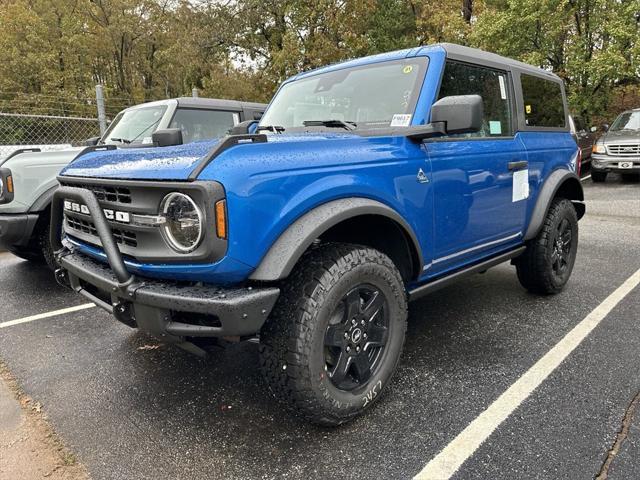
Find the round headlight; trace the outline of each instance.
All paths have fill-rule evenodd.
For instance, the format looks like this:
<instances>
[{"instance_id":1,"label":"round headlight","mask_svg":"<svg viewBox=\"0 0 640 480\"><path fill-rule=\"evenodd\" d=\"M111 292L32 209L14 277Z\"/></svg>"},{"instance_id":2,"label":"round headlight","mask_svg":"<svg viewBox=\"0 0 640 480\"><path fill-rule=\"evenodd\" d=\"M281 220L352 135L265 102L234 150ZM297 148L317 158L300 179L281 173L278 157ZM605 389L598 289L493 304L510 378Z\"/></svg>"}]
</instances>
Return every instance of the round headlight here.
<instances>
[{"instance_id":1,"label":"round headlight","mask_svg":"<svg viewBox=\"0 0 640 480\"><path fill-rule=\"evenodd\" d=\"M176 192L167 194L161 204L161 211L165 218L165 222L162 228L164 233L165 238L170 247L181 253L188 253L196 249L202 240L203 228L203 217L202 213L196 204L189 196Z\"/></svg>"}]
</instances>

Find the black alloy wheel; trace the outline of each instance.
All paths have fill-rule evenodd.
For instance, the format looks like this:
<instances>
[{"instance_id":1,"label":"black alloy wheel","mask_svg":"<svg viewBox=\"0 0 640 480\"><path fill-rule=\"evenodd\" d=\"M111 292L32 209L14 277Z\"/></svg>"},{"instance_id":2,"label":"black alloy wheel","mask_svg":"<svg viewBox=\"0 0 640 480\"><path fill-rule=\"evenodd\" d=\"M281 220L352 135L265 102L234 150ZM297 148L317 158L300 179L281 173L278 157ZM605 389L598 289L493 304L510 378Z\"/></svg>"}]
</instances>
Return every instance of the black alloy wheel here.
<instances>
[{"instance_id":1,"label":"black alloy wheel","mask_svg":"<svg viewBox=\"0 0 640 480\"><path fill-rule=\"evenodd\" d=\"M350 391L366 384L377 371L387 342L389 321L387 303L384 294L372 285L364 284L354 288L345 295L329 321L325 336L325 367L332 383L337 389Z\"/></svg>"}]
</instances>

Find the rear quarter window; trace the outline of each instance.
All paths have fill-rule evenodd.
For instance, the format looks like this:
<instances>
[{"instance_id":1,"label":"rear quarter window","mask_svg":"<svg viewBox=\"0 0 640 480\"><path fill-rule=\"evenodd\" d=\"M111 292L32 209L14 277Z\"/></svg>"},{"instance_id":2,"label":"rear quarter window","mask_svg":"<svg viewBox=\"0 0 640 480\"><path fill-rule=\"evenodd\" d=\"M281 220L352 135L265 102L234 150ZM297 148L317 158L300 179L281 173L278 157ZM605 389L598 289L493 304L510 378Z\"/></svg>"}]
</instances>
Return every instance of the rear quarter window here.
<instances>
[{"instance_id":1,"label":"rear quarter window","mask_svg":"<svg viewBox=\"0 0 640 480\"><path fill-rule=\"evenodd\" d=\"M564 104L560 83L531 75L523 74L520 76L523 96L525 124L529 127L552 127L561 128L565 127L565 119Z\"/></svg>"}]
</instances>

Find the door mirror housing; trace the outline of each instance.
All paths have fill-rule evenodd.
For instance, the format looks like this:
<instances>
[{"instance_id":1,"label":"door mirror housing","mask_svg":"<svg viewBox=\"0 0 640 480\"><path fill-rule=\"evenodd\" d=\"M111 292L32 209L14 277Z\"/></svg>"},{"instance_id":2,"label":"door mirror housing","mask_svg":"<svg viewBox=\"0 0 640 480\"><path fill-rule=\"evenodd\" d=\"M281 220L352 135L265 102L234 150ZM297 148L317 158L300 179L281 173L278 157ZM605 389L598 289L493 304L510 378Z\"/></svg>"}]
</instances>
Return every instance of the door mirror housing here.
<instances>
[{"instance_id":1,"label":"door mirror housing","mask_svg":"<svg viewBox=\"0 0 640 480\"><path fill-rule=\"evenodd\" d=\"M602 131L606 132L608 131L610 127L609 124L605 124L607 123L603 124L602 123L601 129L602 127Z\"/></svg>"},{"instance_id":2,"label":"door mirror housing","mask_svg":"<svg viewBox=\"0 0 640 480\"><path fill-rule=\"evenodd\" d=\"M444 123L444 128L447 134L451 134L470 133L479 131L482 127L483 115L483 101L481 95L461 95L457 96L448 96L441 99L434 103L431 109L431 123Z\"/></svg>"},{"instance_id":3,"label":"door mirror housing","mask_svg":"<svg viewBox=\"0 0 640 480\"><path fill-rule=\"evenodd\" d=\"M256 120L248 120L241 122L234 126L229 130L229 135L244 135L254 133L257 126L259 122Z\"/></svg>"},{"instance_id":4,"label":"door mirror housing","mask_svg":"<svg viewBox=\"0 0 640 480\"><path fill-rule=\"evenodd\" d=\"M154 145L160 147L180 145L183 144L182 130L179 128L171 128L169 129L163 129L155 131L152 135L152 141Z\"/></svg>"},{"instance_id":5,"label":"door mirror housing","mask_svg":"<svg viewBox=\"0 0 640 480\"><path fill-rule=\"evenodd\" d=\"M85 140L84 144L86 145L84 146L93 146L97 145L101 137L97 136L96 137L92 137Z\"/></svg>"}]
</instances>

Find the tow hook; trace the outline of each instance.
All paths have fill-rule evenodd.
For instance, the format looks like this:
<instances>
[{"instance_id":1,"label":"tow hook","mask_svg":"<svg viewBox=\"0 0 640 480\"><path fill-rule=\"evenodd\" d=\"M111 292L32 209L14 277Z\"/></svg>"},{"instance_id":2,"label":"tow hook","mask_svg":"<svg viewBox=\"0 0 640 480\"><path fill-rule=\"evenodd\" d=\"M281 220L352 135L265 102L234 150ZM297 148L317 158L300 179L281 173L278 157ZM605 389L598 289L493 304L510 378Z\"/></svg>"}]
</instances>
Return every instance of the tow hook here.
<instances>
[{"instance_id":1,"label":"tow hook","mask_svg":"<svg viewBox=\"0 0 640 480\"><path fill-rule=\"evenodd\" d=\"M71 287L67 271L61 268L59 268L54 271L55 278L58 284L62 286L67 288L71 288Z\"/></svg>"},{"instance_id":2,"label":"tow hook","mask_svg":"<svg viewBox=\"0 0 640 480\"><path fill-rule=\"evenodd\" d=\"M132 328L136 328L137 326L135 319L132 312L131 303L127 302L117 302L113 307L113 314L116 319Z\"/></svg>"}]
</instances>

